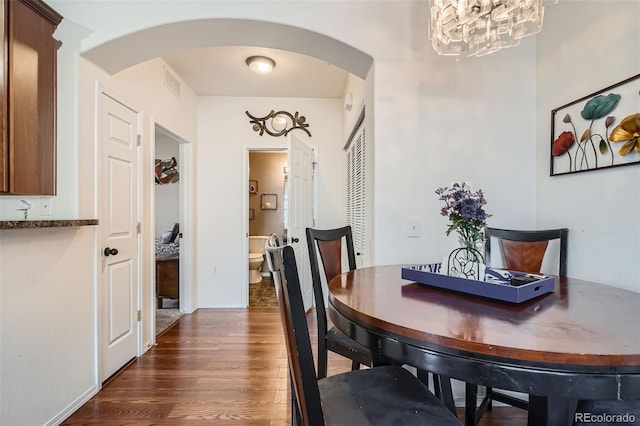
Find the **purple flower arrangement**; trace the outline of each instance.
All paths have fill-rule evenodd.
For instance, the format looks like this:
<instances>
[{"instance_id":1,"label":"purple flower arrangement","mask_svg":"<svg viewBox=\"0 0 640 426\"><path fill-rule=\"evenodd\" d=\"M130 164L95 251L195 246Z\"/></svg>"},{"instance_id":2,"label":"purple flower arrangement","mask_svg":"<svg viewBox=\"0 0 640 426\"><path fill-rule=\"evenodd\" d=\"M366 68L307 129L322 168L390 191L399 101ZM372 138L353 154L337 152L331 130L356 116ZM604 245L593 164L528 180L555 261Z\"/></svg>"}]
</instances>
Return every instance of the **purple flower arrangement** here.
<instances>
[{"instance_id":1,"label":"purple flower arrangement","mask_svg":"<svg viewBox=\"0 0 640 426\"><path fill-rule=\"evenodd\" d=\"M475 245L484 241L484 229L486 225L486 221L491 215L486 213L484 207L487 203L482 190L472 191L469 185L464 182L453 184L449 187L438 188L435 192L439 196L439 200L444 201L445 205L441 210L441 215L449 218L451 222L448 226L446 233L448 235L455 230L459 234L461 242L468 247L476 248Z\"/></svg>"}]
</instances>

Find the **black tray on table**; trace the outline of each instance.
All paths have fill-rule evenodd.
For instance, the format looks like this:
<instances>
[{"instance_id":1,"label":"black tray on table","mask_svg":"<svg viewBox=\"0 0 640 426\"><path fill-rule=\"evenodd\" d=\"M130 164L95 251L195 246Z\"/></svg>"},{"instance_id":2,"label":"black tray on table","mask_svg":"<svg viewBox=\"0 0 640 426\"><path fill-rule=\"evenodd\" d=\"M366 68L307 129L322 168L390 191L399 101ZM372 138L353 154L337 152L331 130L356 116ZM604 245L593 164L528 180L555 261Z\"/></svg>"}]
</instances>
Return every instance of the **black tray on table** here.
<instances>
[{"instance_id":1,"label":"black tray on table","mask_svg":"<svg viewBox=\"0 0 640 426\"><path fill-rule=\"evenodd\" d=\"M513 277L536 279L531 282L516 286L510 284L476 280L446 275L436 272L440 270L441 263L406 266L402 268L401 278L434 287L511 303L521 303L554 291L555 287L555 278L549 276L528 274L515 271L509 271Z\"/></svg>"}]
</instances>

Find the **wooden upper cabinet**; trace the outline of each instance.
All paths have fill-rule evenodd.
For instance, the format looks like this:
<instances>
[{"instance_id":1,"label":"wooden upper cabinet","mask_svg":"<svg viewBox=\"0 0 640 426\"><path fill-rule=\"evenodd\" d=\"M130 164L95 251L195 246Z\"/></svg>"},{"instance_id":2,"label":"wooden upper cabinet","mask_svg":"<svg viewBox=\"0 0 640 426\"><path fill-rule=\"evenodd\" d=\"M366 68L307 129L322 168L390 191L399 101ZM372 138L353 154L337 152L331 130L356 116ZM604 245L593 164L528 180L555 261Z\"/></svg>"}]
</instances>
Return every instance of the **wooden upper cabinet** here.
<instances>
[{"instance_id":1,"label":"wooden upper cabinet","mask_svg":"<svg viewBox=\"0 0 640 426\"><path fill-rule=\"evenodd\" d=\"M53 33L63 18L41 0L1 0L2 6L4 43L2 88L0 87L2 128L0 175L0 191L9 194L42 195L56 195L56 79L58 42L53 38Z\"/></svg>"}]
</instances>

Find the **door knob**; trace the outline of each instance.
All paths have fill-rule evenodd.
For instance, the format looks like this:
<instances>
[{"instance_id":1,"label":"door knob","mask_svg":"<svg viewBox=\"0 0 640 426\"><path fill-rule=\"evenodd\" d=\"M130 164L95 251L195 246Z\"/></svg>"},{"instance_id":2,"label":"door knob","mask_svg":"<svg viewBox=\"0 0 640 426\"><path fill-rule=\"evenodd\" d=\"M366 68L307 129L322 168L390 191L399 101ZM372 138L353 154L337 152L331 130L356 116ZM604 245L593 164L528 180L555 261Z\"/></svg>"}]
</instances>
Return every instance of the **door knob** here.
<instances>
[{"instance_id":1,"label":"door knob","mask_svg":"<svg viewBox=\"0 0 640 426\"><path fill-rule=\"evenodd\" d=\"M114 256L118 254L118 250L116 248L112 248L106 247L104 250L104 255L107 256L114 255Z\"/></svg>"},{"instance_id":2,"label":"door knob","mask_svg":"<svg viewBox=\"0 0 640 426\"><path fill-rule=\"evenodd\" d=\"M292 243L296 243L299 242L299 239L295 237L292 237L291 240Z\"/></svg>"}]
</instances>

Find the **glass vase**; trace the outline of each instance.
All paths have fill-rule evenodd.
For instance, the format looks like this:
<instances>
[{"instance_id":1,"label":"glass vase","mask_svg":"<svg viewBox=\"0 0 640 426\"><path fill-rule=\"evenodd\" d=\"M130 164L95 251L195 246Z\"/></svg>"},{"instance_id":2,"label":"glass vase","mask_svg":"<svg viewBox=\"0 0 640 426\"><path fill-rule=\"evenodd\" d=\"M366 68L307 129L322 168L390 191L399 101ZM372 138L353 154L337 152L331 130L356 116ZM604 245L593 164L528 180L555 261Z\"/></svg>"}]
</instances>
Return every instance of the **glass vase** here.
<instances>
[{"instance_id":1,"label":"glass vase","mask_svg":"<svg viewBox=\"0 0 640 426\"><path fill-rule=\"evenodd\" d=\"M460 248L467 249L462 251L462 259L466 259L468 261L476 262L484 264L484 249L485 239L482 237L475 239L459 234L458 240Z\"/></svg>"},{"instance_id":2,"label":"glass vase","mask_svg":"<svg viewBox=\"0 0 640 426\"><path fill-rule=\"evenodd\" d=\"M465 248L471 248L477 250L482 254L483 252L483 247L485 242L484 238L477 239L473 239L459 234L458 240L460 247Z\"/></svg>"}]
</instances>

